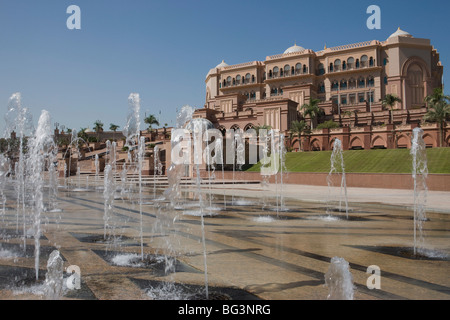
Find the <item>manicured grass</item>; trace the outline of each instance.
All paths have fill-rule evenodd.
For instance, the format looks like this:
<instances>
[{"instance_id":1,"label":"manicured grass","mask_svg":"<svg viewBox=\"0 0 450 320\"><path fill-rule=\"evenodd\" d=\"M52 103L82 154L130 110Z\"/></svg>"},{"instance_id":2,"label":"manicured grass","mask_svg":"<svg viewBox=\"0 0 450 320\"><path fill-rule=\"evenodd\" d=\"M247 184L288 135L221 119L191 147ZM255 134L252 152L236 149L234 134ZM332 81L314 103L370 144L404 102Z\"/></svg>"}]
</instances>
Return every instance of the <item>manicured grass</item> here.
<instances>
[{"instance_id":1,"label":"manicured grass","mask_svg":"<svg viewBox=\"0 0 450 320\"><path fill-rule=\"evenodd\" d=\"M354 150L344 151L345 172L364 173L411 173L412 167L412 157L409 149L382 149L378 150ZM329 172L331 151L322 151L320 152L295 152L286 154L286 167L288 172ZM450 173L450 148L432 148L427 150L428 169L430 173ZM259 163L248 169L248 171L260 171L260 165Z\"/></svg>"}]
</instances>

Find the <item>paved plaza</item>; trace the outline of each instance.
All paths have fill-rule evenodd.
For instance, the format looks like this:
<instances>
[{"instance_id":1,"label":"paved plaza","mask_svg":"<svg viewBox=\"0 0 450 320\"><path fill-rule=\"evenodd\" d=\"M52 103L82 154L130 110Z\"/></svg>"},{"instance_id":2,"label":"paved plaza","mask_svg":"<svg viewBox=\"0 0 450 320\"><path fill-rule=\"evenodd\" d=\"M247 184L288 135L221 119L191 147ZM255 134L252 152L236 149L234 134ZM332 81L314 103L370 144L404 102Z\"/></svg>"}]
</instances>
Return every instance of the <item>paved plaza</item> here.
<instances>
[{"instance_id":1,"label":"paved plaza","mask_svg":"<svg viewBox=\"0 0 450 320\"><path fill-rule=\"evenodd\" d=\"M58 249L64 261L64 267L79 266L81 284L79 288L65 288L62 299L157 299L190 298L186 291L198 298L205 293L207 283L209 298L283 300L326 300L329 292L324 279L332 258L336 256L348 261L353 278L356 300L427 299L446 300L450 298L449 256L450 218L450 194L446 192L428 192L427 220L424 224L424 254L412 255L413 240L412 195L410 190L348 189L349 211L335 210L327 214L327 188L295 185L272 185L266 190L258 184L246 183L217 185L203 185L203 208L199 209L194 186L183 188L183 206L170 209L168 201L161 200L163 188L153 191L149 183L145 188L141 207L136 188L127 193L117 192L106 229L104 220L105 206L101 184L58 189L57 210L42 213L43 234L40 240L39 281L34 281L34 241L30 235L26 238L26 251L24 246L22 217L17 214L16 203L11 189L0 226L0 299L46 299L42 287L47 269L47 259L53 250ZM380 267L380 289L369 289L367 268L374 265ZM201 212L205 215L202 229Z\"/></svg>"}]
</instances>

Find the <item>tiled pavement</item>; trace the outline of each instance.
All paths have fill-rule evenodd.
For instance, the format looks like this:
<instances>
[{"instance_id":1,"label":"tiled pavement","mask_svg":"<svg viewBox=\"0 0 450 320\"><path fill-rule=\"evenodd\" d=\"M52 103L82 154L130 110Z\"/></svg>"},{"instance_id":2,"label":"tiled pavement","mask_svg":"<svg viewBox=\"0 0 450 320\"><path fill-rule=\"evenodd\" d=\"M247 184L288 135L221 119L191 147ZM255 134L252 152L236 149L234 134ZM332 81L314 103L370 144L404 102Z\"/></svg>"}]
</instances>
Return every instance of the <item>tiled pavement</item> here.
<instances>
[{"instance_id":1,"label":"tiled pavement","mask_svg":"<svg viewBox=\"0 0 450 320\"><path fill-rule=\"evenodd\" d=\"M425 224L425 247L432 249L433 257L422 255L416 257L411 254L413 243L413 228L412 213L409 207L400 203L372 203L376 193L366 189L368 197L355 200L350 196L350 210L348 220L343 212L332 212L332 219L326 216L326 205L322 200L326 191L298 186L285 186L283 190L288 211L276 210L276 190L272 189L265 193L252 185L231 185L226 190L226 207L222 189L214 188L213 210L205 209L204 227L208 291L211 297L282 300L327 299L328 291L324 279L332 257L340 256L349 262L355 285L355 299L450 299L449 259L450 217L443 209L428 212ZM168 202L152 200L152 188L146 190L142 207L142 221L136 193L128 193L123 199L119 197L114 200L114 212L107 229L108 241L104 240L104 201L102 191L92 188L76 192L60 188L57 206L62 212L46 212L42 214L43 235L41 239L40 270L39 285L45 277L48 254L57 247L64 259L64 266L77 265L81 272L81 289L65 290L63 299L170 299L174 286L178 295L180 285L186 290L205 291L205 258L203 249L201 220L196 201L190 201L194 193L185 193L186 203L184 210L168 209ZM45 299L34 278L34 250L32 237L27 239L27 251L23 250L22 216L17 216L15 199L11 197L0 220L0 299ZM381 270L381 289L367 289L367 267L376 264ZM209 205L209 188L205 186L206 197L204 203ZM132 257L131 263L120 265L121 260ZM144 262L141 261L141 239L143 243ZM263 197L269 206L262 210ZM315 194L314 198L301 196L297 195ZM175 264L170 269L166 258ZM296 199L311 200L302 203Z\"/></svg>"}]
</instances>

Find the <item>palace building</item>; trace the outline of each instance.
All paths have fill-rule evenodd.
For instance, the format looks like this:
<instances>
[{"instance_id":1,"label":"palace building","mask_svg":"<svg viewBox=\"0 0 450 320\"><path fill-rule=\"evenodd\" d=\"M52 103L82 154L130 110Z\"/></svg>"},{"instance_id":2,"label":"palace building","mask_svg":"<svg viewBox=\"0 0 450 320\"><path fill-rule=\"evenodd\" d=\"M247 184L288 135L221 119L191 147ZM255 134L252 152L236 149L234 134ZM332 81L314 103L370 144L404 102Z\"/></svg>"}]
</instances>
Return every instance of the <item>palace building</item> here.
<instances>
[{"instance_id":1,"label":"palace building","mask_svg":"<svg viewBox=\"0 0 450 320\"><path fill-rule=\"evenodd\" d=\"M318 51L307 49L296 44L280 54L266 57L265 61L253 61L229 66L223 61L209 71L206 77L206 102L203 109L197 109L194 116L208 118L221 132L230 129L245 129L261 126L269 126L282 132L288 137L292 121L305 120L310 125L311 133L303 136L302 149L306 151L315 150L330 150L335 138L341 139L344 149L397 148L410 148L411 132L414 127L421 126L425 132L424 138L428 147L439 147L439 131L436 123L424 123L423 118L427 109L423 98L433 93L434 88L442 87L443 68L437 51L431 44L429 39L416 38L399 28L384 41L374 40L328 48ZM324 114L317 118L304 117L301 107L316 98ZM387 94L395 95L401 99L392 109L383 107L382 100ZM318 124L332 120L340 127L317 129ZM444 127L444 146L450 145L450 128ZM299 142L294 140L288 142L294 150L299 148Z\"/></svg>"}]
</instances>

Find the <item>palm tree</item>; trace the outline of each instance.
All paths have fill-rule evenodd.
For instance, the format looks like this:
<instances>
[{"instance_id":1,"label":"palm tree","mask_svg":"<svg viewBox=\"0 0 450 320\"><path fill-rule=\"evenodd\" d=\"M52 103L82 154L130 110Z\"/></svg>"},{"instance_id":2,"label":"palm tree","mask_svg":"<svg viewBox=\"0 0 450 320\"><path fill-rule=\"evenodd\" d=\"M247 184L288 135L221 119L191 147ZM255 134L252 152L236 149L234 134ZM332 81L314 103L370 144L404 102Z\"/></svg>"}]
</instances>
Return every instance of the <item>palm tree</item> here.
<instances>
[{"instance_id":1,"label":"palm tree","mask_svg":"<svg viewBox=\"0 0 450 320\"><path fill-rule=\"evenodd\" d=\"M113 131L114 132L113 135L113 140L115 140L115 134L117 130L119 127L118 125L111 123L109 129Z\"/></svg>"},{"instance_id":2,"label":"palm tree","mask_svg":"<svg viewBox=\"0 0 450 320\"><path fill-rule=\"evenodd\" d=\"M99 133L104 130L103 129L104 124L99 120L97 120L96 122L95 120L94 126L94 130L97 134L97 140L100 141L99 134Z\"/></svg>"},{"instance_id":3,"label":"palm tree","mask_svg":"<svg viewBox=\"0 0 450 320\"><path fill-rule=\"evenodd\" d=\"M315 119L319 117L323 114L323 110L318 106L320 100L316 99L311 99L309 104L303 104L300 109L303 111L303 116L305 117L309 115L311 119L311 129L313 129L313 124Z\"/></svg>"},{"instance_id":4,"label":"palm tree","mask_svg":"<svg viewBox=\"0 0 450 320\"><path fill-rule=\"evenodd\" d=\"M402 100L398 97L396 95L390 94L386 94L383 100L382 101L382 106L386 108L389 108L391 117L391 124L395 123L394 122L393 117L393 110L394 106L398 101L398 103L402 103Z\"/></svg>"},{"instance_id":5,"label":"palm tree","mask_svg":"<svg viewBox=\"0 0 450 320\"><path fill-rule=\"evenodd\" d=\"M437 122L439 129L439 144L441 148L443 145L443 130L444 124L448 116L450 116L450 96L443 94L442 88L436 88L433 94L426 97L425 101L428 105L428 110L424 117L424 120L432 122Z\"/></svg>"},{"instance_id":6,"label":"palm tree","mask_svg":"<svg viewBox=\"0 0 450 320\"><path fill-rule=\"evenodd\" d=\"M440 101L446 101L447 105L450 101L450 96L448 95L444 95L443 90L442 88L435 88L432 94L428 96L424 99L427 104L428 105L432 105Z\"/></svg>"},{"instance_id":7,"label":"palm tree","mask_svg":"<svg viewBox=\"0 0 450 320\"><path fill-rule=\"evenodd\" d=\"M145 123L149 125L148 129L149 133L152 129L152 125L155 125L159 126L159 122L155 116L153 115L148 115L144 120Z\"/></svg>"},{"instance_id":8,"label":"palm tree","mask_svg":"<svg viewBox=\"0 0 450 320\"><path fill-rule=\"evenodd\" d=\"M309 128L307 124L304 120L300 120L302 121L295 121L291 122L291 126L290 133L297 136L299 143L299 149L301 152L302 148L301 137L302 133L306 133Z\"/></svg>"}]
</instances>

